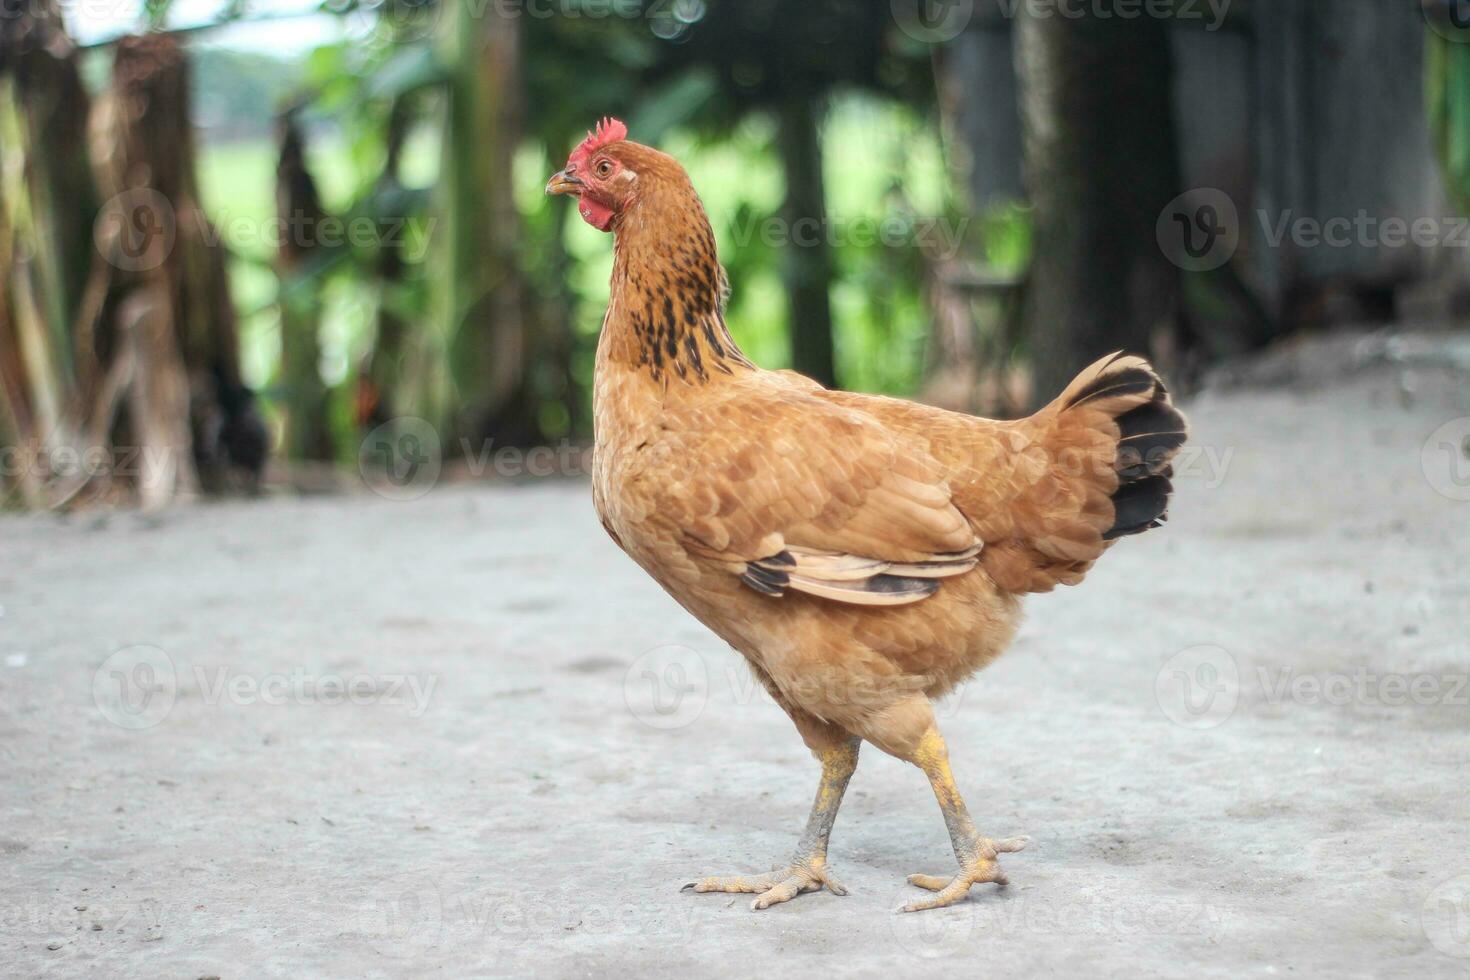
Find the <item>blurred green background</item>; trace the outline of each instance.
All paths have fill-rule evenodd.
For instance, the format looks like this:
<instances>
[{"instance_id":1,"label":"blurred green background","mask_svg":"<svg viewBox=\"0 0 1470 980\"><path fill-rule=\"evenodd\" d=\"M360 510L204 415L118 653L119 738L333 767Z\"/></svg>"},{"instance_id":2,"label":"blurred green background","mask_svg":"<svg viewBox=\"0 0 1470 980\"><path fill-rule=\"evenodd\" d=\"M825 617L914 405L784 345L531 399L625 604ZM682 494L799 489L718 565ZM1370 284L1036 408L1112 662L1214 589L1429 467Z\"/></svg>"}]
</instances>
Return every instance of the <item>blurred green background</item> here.
<instances>
[{"instance_id":1,"label":"blurred green background","mask_svg":"<svg viewBox=\"0 0 1470 980\"><path fill-rule=\"evenodd\" d=\"M710 213L733 288L727 319L736 341L763 367L794 367L830 385L921 398L956 410L1011 415L1043 401L1080 365L1114 347L1148 350L1185 389L1213 365L1306 329L1414 318L1459 323L1465 263L1442 240L1399 253L1362 240L1336 250L1266 233L1281 215L1321 220L1365 208L1379 218L1459 215L1470 162L1470 48L1439 5L1347 0L1332 10L1303 1L1152 5L1155 15L1122 17L1124 4L909 0L864 4L822 0L171 0L7 0L0 30L0 437L4 499L35 507L138 500L150 506L186 493L331 486L358 462L365 434L407 416L429 421L450 459L483 446L589 442L591 364L606 295L612 243L542 188L589 126L610 114L685 164ZM1204 234L1204 260L1169 236Z\"/></svg>"}]
</instances>

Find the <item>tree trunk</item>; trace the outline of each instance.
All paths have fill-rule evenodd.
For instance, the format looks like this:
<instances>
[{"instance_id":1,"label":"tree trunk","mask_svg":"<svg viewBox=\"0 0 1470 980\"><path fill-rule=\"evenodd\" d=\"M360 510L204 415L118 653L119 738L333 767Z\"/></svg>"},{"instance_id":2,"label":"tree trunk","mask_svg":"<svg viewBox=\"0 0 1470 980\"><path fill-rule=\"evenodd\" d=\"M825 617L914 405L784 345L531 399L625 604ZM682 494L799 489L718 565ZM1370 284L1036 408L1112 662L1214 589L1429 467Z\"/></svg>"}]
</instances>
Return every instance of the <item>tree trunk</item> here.
<instances>
[{"instance_id":1,"label":"tree trunk","mask_svg":"<svg viewBox=\"0 0 1470 980\"><path fill-rule=\"evenodd\" d=\"M107 202L102 215L99 246L111 267L111 281L93 342L100 363L108 365L111 384L115 358L132 357L130 419L134 437L184 439L166 450L180 455L176 466L157 468L150 480L175 480L179 492L222 487L226 470L232 467L253 484L266 455L266 434L239 373L237 332L222 243L200 208L189 90L189 64L176 38L161 34L120 39L116 46L112 86L99 109L94 146ZM151 503L163 503L167 492L156 486L142 488ZM184 378L184 398L177 397L178 379ZM179 419L163 416L181 410Z\"/></svg>"},{"instance_id":2,"label":"tree trunk","mask_svg":"<svg viewBox=\"0 0 1470 980\"><path fill-rule=\"evenodd\" d=\"M408 327L395 306L396 294L401 288L406 267L398 237L383 235L379 237L376 270L379 297L374 341L359 370L355 410L356 421L363 429L372 429L394 418L402 401L402 361ZM409 130L409 104L404 96L394 98L388 113L383 169L376 183L377 194L384 198L396 196L403 190L399 174L403 146Z\"/></svg>"},{"instance_id":3,"label":"tree trunk","mask_svg":"<svg viewBox=\"0 0 1470 980\"><path fill-rule=\"evenodd\" d=\"M1077 17L1022 15L1019 25L1018 66L1021 82L1027 183L1035 211L1034 256L1024 317L1034 379L1033 404L1050 400L1090 361L1114 349L1165 352L1172 341L1179 302L1179 274L1158 245L1156 226L1162 210L1180 191L1170 94L1171 72L1167 22L1156 18L1125 19L1087 14Z\"/></svg>"},{"instance_id":4,"label":"tree trunk","mask_svg":"<svg viewBox=\"0 0 1470 980\"><path fill-rule=\"evenodd\" d=\"M525 289L519 264L520 222L513 196L512 163L521 133L519 20L494 9L477 13L468 5L455 5L456 16L445 19L449 27L451 78L441 194L446 256L441 264L440 307L452 345L452 362L462 411L456 429L474 438L519 444L535 442L539 434L530 382L530 346L524 309Z\"/></svg>"},{"instance_id":5,"label":"tree trunk","mask_svg":"<svg viewBox=\"0 0 1470 980\"><path fill-rule=\"evenodd\" d=\"M1006 16L1004 0L980 0L966 29L947 44L934 47L936 95L956 181L965 191L972 212L978 214L995 205L1024 198L1021 164L1023 135L1018 105L1016 62L1013 41L1012 18Z\"/></svg>"},{"instance_id":6,"label":"tree trunk","mask_svg":"<svg viewBox=\"0 0 1470 980\"><path fill-rule=\"evenodd\" d=\"M78 362L71 333L95 256L91 244L97 197L87 155L86 129L89 101L78 74L76 48L66 35L54 2L38 0L0 16L0 279L0 415L5 423L6 469L28 506L45 506L51 475L45 465L50 449L75 448L79 415Z\"/></svg>"},{"instance_id":7,"label":"tree trunk","mask_svg":"<svg viewBox=\"0 0 1470 980\"><path fill-rule=\"evenodd\" d=\"M277 169L277 215L282 231L277 260L280 294L282 354L281 374L286 414L284 449L291 458L328 462L334 457L329 423L327 390L320 373L320 288L313 265L320 239L320 227L325 215L314 179L306 167L302 137L293 115L288 112L278 120L280 147Z\"/></svg>"},{"instance_id":8,"label":"tree trunk","mask_svg":"<svg viewBox=\"0 0 1470 980\"><path fill-rule=\"evenodd\" d=\"M24 169L28 192L29 250L33 254L37 308L44 321L63 383L72 380L71 333L96 255L91 238L99 204L88 154L87 131L90 101L80 77L76 48L64 29L53 0L23 4L12 22L0 33L0 75L10 75L20 131L21 152L29 159Z\"/></svg>"},{"instance_id":9,"label":"tree trunk","mask_svg":"<svg viewBox=\"0 0 1470 980\"><path fill-rule=\"evenodd\" d=\"M799 95L786 101L780 109L777 141L786 180L786 195L779 214L789 237L782 254L781 272L787 293L793 368L830 388L837 385L833 346L833 328L829 293L833 267L826 212L818 111L812 100Z\"/></svg>"},{"instance_id":10,"label":"tree trunk","mask_svg":"<svg viewBox=\"0 0 1470 980\"><path fill-rule=\"evenodd\" d=\"M0 426L0 482L0 490L13 483L27 506L42 506L43 496L39 479L31 460L38 438L13 305L15 300L13 285L19 273L14 257L13 231L7 219L4 198L0 194Z\"/></svg>"}]
</instances>

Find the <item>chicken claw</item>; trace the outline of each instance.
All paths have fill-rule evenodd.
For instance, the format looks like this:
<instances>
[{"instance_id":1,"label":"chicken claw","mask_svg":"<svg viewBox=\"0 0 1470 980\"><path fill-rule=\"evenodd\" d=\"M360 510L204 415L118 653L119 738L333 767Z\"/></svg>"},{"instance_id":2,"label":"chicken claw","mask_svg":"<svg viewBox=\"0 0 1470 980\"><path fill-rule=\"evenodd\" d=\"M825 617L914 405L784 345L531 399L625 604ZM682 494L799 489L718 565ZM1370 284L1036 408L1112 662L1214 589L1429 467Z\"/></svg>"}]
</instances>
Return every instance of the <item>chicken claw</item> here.
<instances>
[{"instance_id":1,"label":"chicken claw","mask_svg":"<svg viewBox=\"0 0 1470 980\"><path fill-rule=\"evenodd\" d=\"M975 857L963 865L959 873L950 879L924 874L910 874L907 880L909 884L938 893L934 898L910 903L901 908L899 912L913 912L949 906L963 899L973 885L992 882L1003 888L1007 883L1007 878L997 862L997 854L1021 851L1029 842L1029 838L1017 837L998 841L982 838L975 844Z\"/></svg>"},{"instance_id":2,"label":"chicken claw","mask_svg":"<svg viewBox=\"0 0 1470 980\"><path fill-rule=\"evenodd\" d=\"M788 901L800 894L819 890L824 886L835 895L845 896L848 890L836 880L827 866L826 857L831 830L845 790L856 767L860 741L849 736L813 750L822 767L822 776L805 831L788 868L765 873L745 876L707 877L686 883L681 889L700 892L760 893L750 907L755 911Z\"/></svg>"},{"instance_id":3,"label":"chicken claw","mask_svg":"<svg viewBox=\"0 0 1470 980\"><path fill-rule=\"evenodd\" d=\"M821 860L808 860L795 863L784 869L755 875L707 877L686 883L680 890L692 890L698 893L720 892L731 893L758 893L759 897L750 904L753 912L788 901L800 894L819 890L824 886L835 895L844 896L848 892Z\"/></svg>"}]
</instances>

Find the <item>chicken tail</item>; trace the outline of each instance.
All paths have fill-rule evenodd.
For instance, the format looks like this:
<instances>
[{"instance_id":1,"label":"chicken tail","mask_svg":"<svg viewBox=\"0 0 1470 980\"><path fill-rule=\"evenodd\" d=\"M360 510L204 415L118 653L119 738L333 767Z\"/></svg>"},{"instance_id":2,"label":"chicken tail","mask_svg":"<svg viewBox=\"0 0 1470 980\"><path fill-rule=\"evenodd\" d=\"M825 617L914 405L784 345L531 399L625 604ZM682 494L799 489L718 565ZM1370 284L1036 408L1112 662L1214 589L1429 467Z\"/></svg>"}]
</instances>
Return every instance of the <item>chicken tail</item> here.
<instances>
[{"instance_id":1,"label":"chicken tail","mask_svg":"<svg viewBox=\"0 0 1470 980\"><path fill-rule=\"evenodd\" d=\"M1171 462L1187 438L1187 421L1173 405L1166 386L1146 360L1117 352L1085 369L1058 399L1060 414L1085 414L1092 425L1114 424L1118 431L1114 466L1119 484L1110 496L1114 511L1113 523L1103 534L1103 540L1110 541L1160 526L1166 520L1168 501L1173 488Z\"/></svg>"},{"instance_id":2,"label":"chicken tail","mask_svg":"<svg viewBox=\"0 0 1470 980\"><path fill-rule=\"evenodd\" d=\"M1157 527L1165 521L1172 484L1171 462L1188 436L1186 419L1174 406L1166 386L1145 359L1116 352L1087 367L1049 406L1019 424L1023 433L1046 450L1048 478L1036 481L1020 508L1016 539L987 549L982 561L1001 587L1026 592L1048 591L1057 584L1076 584L1114 540Z\"/></svg>"}]
</instances>

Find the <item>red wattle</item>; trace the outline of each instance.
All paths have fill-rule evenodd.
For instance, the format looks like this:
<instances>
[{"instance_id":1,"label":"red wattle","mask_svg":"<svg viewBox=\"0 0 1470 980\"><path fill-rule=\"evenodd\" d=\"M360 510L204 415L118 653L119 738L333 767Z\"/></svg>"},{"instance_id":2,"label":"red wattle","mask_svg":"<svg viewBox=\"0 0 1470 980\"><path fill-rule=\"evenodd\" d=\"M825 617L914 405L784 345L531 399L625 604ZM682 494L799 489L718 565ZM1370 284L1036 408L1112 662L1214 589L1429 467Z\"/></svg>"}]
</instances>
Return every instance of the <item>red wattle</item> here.
<instances>
[{"instance_id":1,"label":"red wattle","mask_svg":"<svg viewBox=\"0 0 1470 980\"><path fill-rule=\"evenodd\" d=\"M584 197L579 200L578 212L586 222L601 231L605 232L609 230L614 214L612 209L590 198Z\"/></svg>"}]
</instances>

